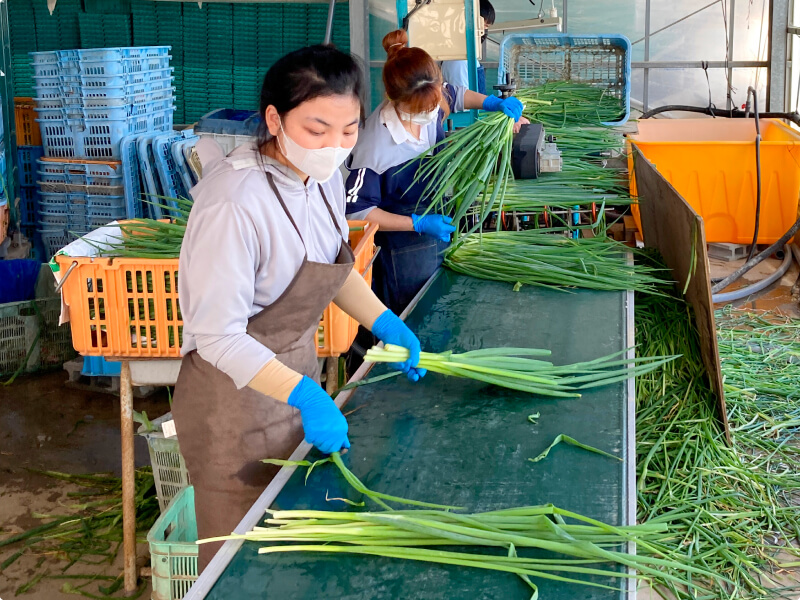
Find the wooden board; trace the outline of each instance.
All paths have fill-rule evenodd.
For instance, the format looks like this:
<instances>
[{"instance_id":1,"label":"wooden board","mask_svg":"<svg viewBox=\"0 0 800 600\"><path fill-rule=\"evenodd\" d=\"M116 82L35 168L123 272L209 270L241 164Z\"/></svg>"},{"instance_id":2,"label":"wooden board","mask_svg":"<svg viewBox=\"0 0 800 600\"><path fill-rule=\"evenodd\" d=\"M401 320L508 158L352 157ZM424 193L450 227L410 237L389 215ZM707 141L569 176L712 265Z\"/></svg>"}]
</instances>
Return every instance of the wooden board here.
<instances>
[{"instance_id":1,"label":"wooden board","mask_svg":"<svg viewBox=\"0 0 800 600\"><path fill-rule=\"evenodd\" d=\"M710 270L703 220L633 143L632 150L638 195L643 199L639 205L645 246L658 249L667 265L671 270L679 289L683 290L689 278L685 298L693 308L696 325L699 332L701 353L712 390L716 397L718 419L724 428L727 440L731 442L723 387L711 289Z\"/></svg>"}]
</instances>

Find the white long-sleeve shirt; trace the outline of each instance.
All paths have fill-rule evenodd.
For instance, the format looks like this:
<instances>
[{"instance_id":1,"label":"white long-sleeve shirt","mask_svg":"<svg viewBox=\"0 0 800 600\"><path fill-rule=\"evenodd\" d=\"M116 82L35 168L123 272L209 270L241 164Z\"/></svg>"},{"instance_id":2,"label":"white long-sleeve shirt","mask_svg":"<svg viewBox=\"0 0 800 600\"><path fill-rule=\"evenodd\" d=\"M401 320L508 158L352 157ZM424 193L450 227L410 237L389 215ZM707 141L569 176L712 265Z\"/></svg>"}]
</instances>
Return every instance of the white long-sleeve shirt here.
<instances>
[{"instance_id":1,"label":"white long-sleeve shirt","mask_svg":"<svg viewBox=\"0 0 800 600\"><path fill-rule=\"evenodd\" d=\"M181 313L184 322L182 355L196 349L201 357L231 377L238 389L245 386L276 354L246 333L248 319L279 298L297 273L307 250L309 261L334 263L348 229L344 211L345 203L343 181L338 171L326 184L319 184L310 177L305 184L289 169L265 156L259 157L256 149L248 145L236 149L226 158L209 167L203 178L190 192L194 202L181 250L179 265L179 289ZM305 248L267 182L265 170L272 173L275 183L305 242ZM336 217L338 228L334 226L319 190L321 185Z\"/></svg>"}]
</instances>

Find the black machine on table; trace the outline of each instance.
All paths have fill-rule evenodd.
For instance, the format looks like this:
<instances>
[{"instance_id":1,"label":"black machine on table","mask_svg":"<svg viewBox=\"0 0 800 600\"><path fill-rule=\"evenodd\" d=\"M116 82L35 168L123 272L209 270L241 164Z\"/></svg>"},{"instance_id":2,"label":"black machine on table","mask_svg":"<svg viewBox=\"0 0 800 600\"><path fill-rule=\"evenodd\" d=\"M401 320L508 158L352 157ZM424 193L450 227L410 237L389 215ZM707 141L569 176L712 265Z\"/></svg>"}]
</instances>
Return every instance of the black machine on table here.
<instances>
[{"instance_id":1,"label":"black machine on table","mask_svg":"<svg viewBox=\"0 0 800 600\"><path fill-rule=\"evenodd\" d=\"M522 124L519 133L514 136L512 151L512 169L515 179L537 179L541 173L548 172L560 172L562 168L561 152L557 149L556 140L552 135L547 135L542 125L537 123ZM516 90L516 83L506 73L506 83L493 86L500 92L500 97L505 98L511 97Z\"/></svg>"}]
</instances>

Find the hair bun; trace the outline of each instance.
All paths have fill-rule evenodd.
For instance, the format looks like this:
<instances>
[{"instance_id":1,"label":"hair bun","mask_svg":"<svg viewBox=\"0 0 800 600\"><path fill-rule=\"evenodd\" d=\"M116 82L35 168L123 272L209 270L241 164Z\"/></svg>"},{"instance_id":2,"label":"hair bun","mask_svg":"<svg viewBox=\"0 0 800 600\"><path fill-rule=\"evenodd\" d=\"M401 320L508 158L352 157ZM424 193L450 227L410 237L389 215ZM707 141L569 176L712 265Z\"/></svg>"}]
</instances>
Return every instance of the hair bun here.
<instances>
[{"instance_id":1,"label":"hair bun","mask_svg":"<svg viewBox=\"0 0 800 600\"><path fill-rule=\"evenodd\" d=\"M408 44L408 36L406 31L402 29L398 29L388 34L383 38L382 43L383 47L387 54L387 58L391 58L393 56Z\"/></svg>"}]
</instances>

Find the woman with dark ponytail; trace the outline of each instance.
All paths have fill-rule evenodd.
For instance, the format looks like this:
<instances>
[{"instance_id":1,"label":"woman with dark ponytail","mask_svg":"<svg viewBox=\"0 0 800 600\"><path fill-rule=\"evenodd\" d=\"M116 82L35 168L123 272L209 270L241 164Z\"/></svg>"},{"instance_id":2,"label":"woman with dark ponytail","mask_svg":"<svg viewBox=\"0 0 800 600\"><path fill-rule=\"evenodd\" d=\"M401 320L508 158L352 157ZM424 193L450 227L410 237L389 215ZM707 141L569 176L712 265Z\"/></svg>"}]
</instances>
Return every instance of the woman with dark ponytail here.
<instances>
[{"instance_id":1,"label":"woman with dark ponytail","mask_svg":"<svg viewBox=\"0 0 800 600\"><path fill-rule=\"evenodd\" d=\"M345 164L350 171L346 182L348 218L365 220L379 224L376 242L381 248L373 274L373 288L384 303L396 312L402 311L441 263L443 253L455 229L448 216L435 214L422 215L431 200L422 197L424 182L413 183L419 159L444 138L443 122L449 113L472 109L503 112L520 124L528 122L521 117L523 106L516 98L503 99L474 92L464 87L444 84L439 67L429 54L420 48L407 47L408 37L403 29L386 34L382 42L388 58L383 70L383 81L387 98L368 118L351 156Z\"/></svg>"},{"instance_id":2,"label":"woman with dark ponytail","mask_svg":"<svg viewBox=\"0 0 800 600\"><path fill-rule=\"evenodd\" d=\"M270 68L263 81L260 111L264 122L257 143L242 146L204 166L204 178L190 191L194 201L180 255L180 306L184 323L183 359L172 411L195 494L198 535L202 539L231 533L279 469L260 462L265 458L287 459L304 438L326 454L349 447L347 420L319 384L320 374L315 350L319 317L331 300L383 341L409 348L410 360L398 366L414 381L425 374L417 368L421 343L402 321L379 300L353 266L355 260L349 246L343 182L339 167L356 143L363 110L361 68L351 56L328 46L313 46L285 55ZM199 567L202 571L221 544L200 545Z\"/></svg>"}]
</instances>

